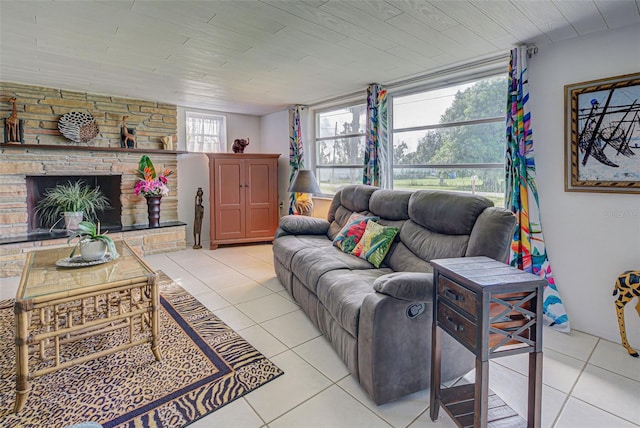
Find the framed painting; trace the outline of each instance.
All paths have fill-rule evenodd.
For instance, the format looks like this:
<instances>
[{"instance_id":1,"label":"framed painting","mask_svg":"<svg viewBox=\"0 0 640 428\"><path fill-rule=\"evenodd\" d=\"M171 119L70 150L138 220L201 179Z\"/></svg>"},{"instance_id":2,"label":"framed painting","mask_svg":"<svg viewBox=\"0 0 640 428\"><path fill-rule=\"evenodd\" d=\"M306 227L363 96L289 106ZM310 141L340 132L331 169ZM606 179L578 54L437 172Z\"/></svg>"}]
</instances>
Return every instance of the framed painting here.
<instances>
[{"instance_id":1,"label":"framed painting","mask_svg":"<svg viewBox=\"0 0 640 428\"><path fill-rule=\"evenodd\" d=\"M573 84L565 85L565 191L609 192L624 193L640 193L640 73Z\"/></svg>"}]
</instances>

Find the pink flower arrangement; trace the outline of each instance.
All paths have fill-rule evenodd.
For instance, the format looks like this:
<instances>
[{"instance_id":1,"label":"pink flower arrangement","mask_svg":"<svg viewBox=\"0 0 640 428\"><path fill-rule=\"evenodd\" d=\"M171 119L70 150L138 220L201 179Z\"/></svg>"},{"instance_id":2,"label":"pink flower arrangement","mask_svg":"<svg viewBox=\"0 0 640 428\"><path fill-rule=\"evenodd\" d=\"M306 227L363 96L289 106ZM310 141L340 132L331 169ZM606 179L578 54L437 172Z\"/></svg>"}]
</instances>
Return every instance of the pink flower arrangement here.
<instances>
[{"instance_id":1,"label":"pink flower arrangement","mask_svg":"<svg viewBox=\"0 0 640 428\"><path fill-rule=\"evenodd\" d=\"M157 174L153 165L148 156L143 155L139 163L139 168L137 172L140 177L134 188L135 195L152 196L165 196L169 194L168 181L167 177L174 172L166 168L162 174Z\"/></svg>"}]
</instances>

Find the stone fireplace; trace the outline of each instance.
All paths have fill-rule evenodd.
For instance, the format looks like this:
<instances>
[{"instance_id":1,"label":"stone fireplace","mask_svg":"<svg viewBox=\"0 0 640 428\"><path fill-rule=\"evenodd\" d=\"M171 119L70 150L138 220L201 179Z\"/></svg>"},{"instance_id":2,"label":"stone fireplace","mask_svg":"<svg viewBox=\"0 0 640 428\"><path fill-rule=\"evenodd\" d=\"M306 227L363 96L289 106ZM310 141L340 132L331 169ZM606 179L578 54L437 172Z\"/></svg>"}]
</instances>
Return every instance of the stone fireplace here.
<instances>
[{"instance_id":1,"label":"stone fireplace","mask_svg":"<svg viewBox=\"0 0 640 428\"><path fill-rule=\"evenodd\" d=\"M67 245L66 234L43 238L34 215L35 200L43 191L43 187L72 178L88 180L88 176L103 189L107 189L115 209L105 221L113 226L110 235L116 239L125 239L143 255L186 248L184 223L178 221L178 196L176 191L179 174L177 170L177 153L158 150L147 150L143 153L135 150L80 147L69 147L13 145L0 145L0 263L2 267L0 277L19 275L22 269L26 252L38 247L57 245ZM146 202L143 196L136 196L133 189L138 179L136 172L141 154L148 154L158 169L169 169L176 172L170 176L170 194L161 200L161 229L148 229L148 218ZM28 235L34 232L38 232L38 240Z\"/></svg>"},{"instance_id":2,"label":"stone fireplace","mask_svg":"<svg viewBox=\"0 0 640 428\"><path fill-rule=\"evenodd\" d=\"M179 250L186 247L185 224L178 221L178 188L177 151L162 150L161 137L176 134L177 113L176 106L153 101L132 99L11 83L0 81L0 94L4 97L16 97L17 117L24 121L24 144L0 144L0 277L20 275L27 252L40 247L68 245L64 231L48 236L43 232L34 212L35 203L48 186L54 186L59 180L78 179L88 180L106 190L113 207L101 221L111 228L109 234L115 239L124 239L142 255ZM145 198L134 194L139 159L143 155L148 155L158 170L169 169L175 172L169 179L170 194L162 199L160 228L148 228L147 208ZM66 139L58 130L58 121L62 115L73 110L91 114L99 128L99 134L89 143L75 143ZM121 148L120 127L124 115L128 116L127 125L136 129L137 147L131 149ZM10 105L3 101L0 105L0 116L7 117Z\"/></svg>"}]
</instances>

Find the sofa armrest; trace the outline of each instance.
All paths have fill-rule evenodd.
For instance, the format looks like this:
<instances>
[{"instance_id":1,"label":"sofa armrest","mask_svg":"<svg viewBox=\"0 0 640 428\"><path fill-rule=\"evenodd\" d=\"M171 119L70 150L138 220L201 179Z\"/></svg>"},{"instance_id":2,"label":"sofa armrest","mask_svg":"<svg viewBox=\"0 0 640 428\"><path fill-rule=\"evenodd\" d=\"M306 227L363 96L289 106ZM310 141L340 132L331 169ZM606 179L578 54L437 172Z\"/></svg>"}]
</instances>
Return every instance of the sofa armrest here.
<instances>
[{"instance_id":1,"label":"sofa armrest","mask_svg":"<svg viewBox=\"0 0 640 428\"><path fill-rule=\"evenodd\" d=\"M432 300L433 281L433 274L421 272L396 272L379 277L374 282L373 287L375 291L403 300L410 301L428 301Z\"/></svg>"},{"instance_id":2,"label":"sofa armrest","mask_svg":"<svg viewBox=\"0 0 640 428\"><path fill-rule=\"evenodd\" d=\"M429 387L430 381L431 339L433 308L431 300L410 302L379 293L371 293L366 296L360 310L358 330L358 361L359 381L371 398L377 404L382 404ZM441 345L443 355L455 356L442 362L441 381L446 382L463 375L474 368L474 355L468 351L450 335L443 334Z\"/></svg>"},{"instance_id":3,"label":"sofa armrest","mask_svg":"<svg viewBox=\"0 0 640 428\"><path fill-rule=\"evenodd\" d=\"M279 227L278 234L275 236L304 234L307 235L326 235L330 225L330 223L326 220L319 218L297 215L288 215L280 218Z\"/></svg>"}]
</instances>

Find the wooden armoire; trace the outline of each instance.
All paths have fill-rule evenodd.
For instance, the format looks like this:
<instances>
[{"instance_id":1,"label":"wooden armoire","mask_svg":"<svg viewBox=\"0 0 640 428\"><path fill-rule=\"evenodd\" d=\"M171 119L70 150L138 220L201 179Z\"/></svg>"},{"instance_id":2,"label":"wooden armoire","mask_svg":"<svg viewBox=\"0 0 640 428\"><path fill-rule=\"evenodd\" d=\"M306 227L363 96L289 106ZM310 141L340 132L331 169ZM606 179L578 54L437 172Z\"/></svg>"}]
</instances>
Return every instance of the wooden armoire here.
<instances>
[{"instance_id":1,"label":"wooden armoire","mask_svg":"<svg viewBox=\"0 0 640 428\"><path fill-rule=\"evenodd\" d=\"M208 153L209 161L210 199L210 249L215 249L222 244L244 243L264 241L272 241L279 221L278 198L278 162L279 154L241 153Z\"/></svg>"}]
</instances>

